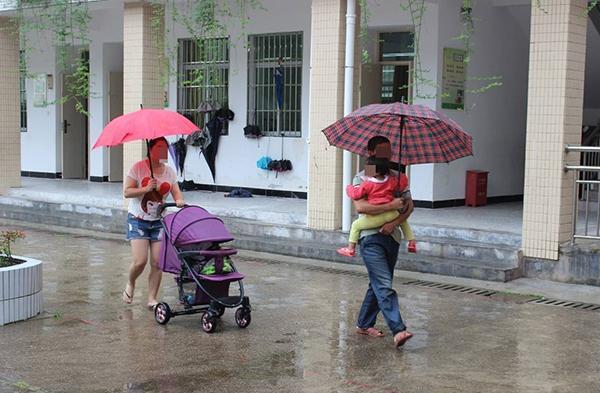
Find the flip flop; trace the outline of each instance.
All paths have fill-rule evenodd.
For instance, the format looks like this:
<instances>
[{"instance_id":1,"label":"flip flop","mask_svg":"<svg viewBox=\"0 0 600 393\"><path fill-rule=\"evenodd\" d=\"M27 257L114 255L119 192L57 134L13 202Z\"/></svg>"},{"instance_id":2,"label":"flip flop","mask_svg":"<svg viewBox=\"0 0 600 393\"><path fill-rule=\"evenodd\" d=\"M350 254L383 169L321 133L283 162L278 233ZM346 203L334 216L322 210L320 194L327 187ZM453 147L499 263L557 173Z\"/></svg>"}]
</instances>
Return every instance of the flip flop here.
<instances>
[{"instance_id":1,"label":"flip flop","mask_svg":"<svg viewBox=\"0 0 600 393\"><path fill-rule=\"evenodd\" d=\"M124 290L122 294L122 300L127 304L131 304L133 300L133 297L128 294L126 290Z\"/></svg>"},{"instance_id":2,"label":"flip flop","mask_svg":"<svg viewBox=\"0 0 600 393\"><path fill-rule=\"evenodd\" d=\"M366 328L366 329L357 327L356 332L361 335L366 335L372 337L378 337L376 338L384 337L384 333L381 331L373 327Z\"/></svg>"},{"instance_id":3,"label":"flip flop","mask_svg":"<svg viewBox=\"0 0 600 393\"><path fill-rule=\"evenodd\" d=\"M394 338L394 343L396 348L399 348L405 344L409 339L413 337L413 334L405 330L406 331L400 332L398 334L402 333L406 333L401 339L397 340L395 336Z\"/></svg>"}]
</instances>

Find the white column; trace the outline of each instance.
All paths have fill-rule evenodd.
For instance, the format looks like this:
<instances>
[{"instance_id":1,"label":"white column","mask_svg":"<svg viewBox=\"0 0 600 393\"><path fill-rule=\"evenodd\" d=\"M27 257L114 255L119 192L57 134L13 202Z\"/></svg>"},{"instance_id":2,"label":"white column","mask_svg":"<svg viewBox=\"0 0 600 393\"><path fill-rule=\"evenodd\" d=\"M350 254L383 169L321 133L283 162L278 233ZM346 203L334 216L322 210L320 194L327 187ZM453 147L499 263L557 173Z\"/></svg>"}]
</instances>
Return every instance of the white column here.
<instances>
[{"instance_id":1,"label":"white column","mask_svg":"<svg viewBox=\"0 0 600 393\"><path fill-rule=\"evenodd\" d=\"M104 67L104 46L102 41L98 39L92 39L90 46L90 99L89 110L90 114L89 123L89 146L90 150L89 157L89 171L91 179L97 181L103 181L107 180L108 174L108 149L103 147L92 150L91 149L104 128L107 118L107 111L106 107L108 103L107 97L106 74Z\"/></svg>"}]
</instances>

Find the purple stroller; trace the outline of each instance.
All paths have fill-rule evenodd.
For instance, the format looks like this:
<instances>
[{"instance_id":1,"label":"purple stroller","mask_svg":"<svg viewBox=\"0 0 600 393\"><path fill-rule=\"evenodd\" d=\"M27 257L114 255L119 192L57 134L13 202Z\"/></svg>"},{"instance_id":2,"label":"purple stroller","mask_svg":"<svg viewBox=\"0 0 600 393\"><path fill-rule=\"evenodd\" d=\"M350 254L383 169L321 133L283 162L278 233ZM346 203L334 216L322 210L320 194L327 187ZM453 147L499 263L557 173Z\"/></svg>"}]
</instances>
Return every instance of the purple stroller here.
<instances>
[{"instance_id":1,"label":"purple stroller","mask_svg":"<svg viewBox=\"0 0 600 393\"><path fill-rule=\"evenodd\" d=\"M218 319L222 316L226 308L238 308L235 313L236 324L241 328L245 328L251 323L251 312L249 298L244 295L243 281L244 275L238 272L229 257L237 253L235 248L222 248L220 244L234 240L226 228L222 220L200 207L187 205L177 212L164 215L161 220L164 230L164 235L161 242L161 254L159 267L162 271L176 275L175 279L179 290L179 300L184 310L174 311L163 301L155 306L155 319L159 324L166 325L173 316L202 313L202 329L209 334L215 331ZM237 282L239 286L239 296L229 296L229 287L232 282ZM162 205L161 210L177 205L169 203Z\"/></svg>"}]
</instances>

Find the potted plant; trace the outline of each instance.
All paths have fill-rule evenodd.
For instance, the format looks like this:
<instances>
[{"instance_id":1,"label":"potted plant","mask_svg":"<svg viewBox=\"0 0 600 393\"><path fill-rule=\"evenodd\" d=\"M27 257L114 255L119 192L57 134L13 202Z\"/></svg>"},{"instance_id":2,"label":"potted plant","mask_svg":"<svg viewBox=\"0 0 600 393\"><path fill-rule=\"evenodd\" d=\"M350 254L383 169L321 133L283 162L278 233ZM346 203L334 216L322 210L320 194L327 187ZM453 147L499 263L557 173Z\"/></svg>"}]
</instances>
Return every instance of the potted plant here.
<instances>
[{"instance_id":1,"label":"potted plant","mask_svg":"<svg viewBox=\"0 0 600 393\"><path fill-rule=\"evenodd\" d=\"M21 256L17 257L12 254L12 244L18 240L24 238L25 234L21 231L0 231L0 326L10 323L30 318L40 313L42 308L42 263L38 260Z\"/></svg>"}]
</instances>

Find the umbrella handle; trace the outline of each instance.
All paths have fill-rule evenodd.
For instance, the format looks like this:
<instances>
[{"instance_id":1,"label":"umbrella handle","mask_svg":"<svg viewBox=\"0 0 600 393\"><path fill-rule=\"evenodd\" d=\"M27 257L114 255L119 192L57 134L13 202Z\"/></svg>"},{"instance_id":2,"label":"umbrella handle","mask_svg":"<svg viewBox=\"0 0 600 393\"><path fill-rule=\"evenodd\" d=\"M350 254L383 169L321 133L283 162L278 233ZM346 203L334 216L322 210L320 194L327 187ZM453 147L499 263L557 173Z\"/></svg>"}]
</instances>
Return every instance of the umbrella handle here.
<instances>
[{"instance_id":1,"label":"umbrella handle","mask_svg":"<svg viewBox=\"0 0 600 393\"><path fill-rule=\"evenodd\" d=\"M402 151L402 143L403 135L405 124L405 116L401 116L400 133L399 146L399 150L398 171L398 184L400 184L400 181L402 173L403 173L401 161L402 159L401 155Z\"/></svg>"},{"instance_id":2,"label":"umbrella handle","mask_svg":"<svg viewBox=\"0 0 600 393\"><path fill-rule=\"evenodd\" d=\"M153 172L152 161L150 155L150 142L147 138L146 140L147 152L147 157L149 162L149 166L151 174L151 178L153 179L154 177Z\"/></svg>"},{"instance_id":3,"label":"umbrella handle","mask_svg":"<svg viewBox=\"0 0 600 393\"><path fill-rule=\"evenodd\" d=\"M147 150L147 157L149 162L149 166L151 174L151 178L153 179L154 178L153 171L152 162L150 156L150 142L147 138L146 140ZM143 104L140 104L140 109L143 109Z\"/></svg>"}]
</instances>

